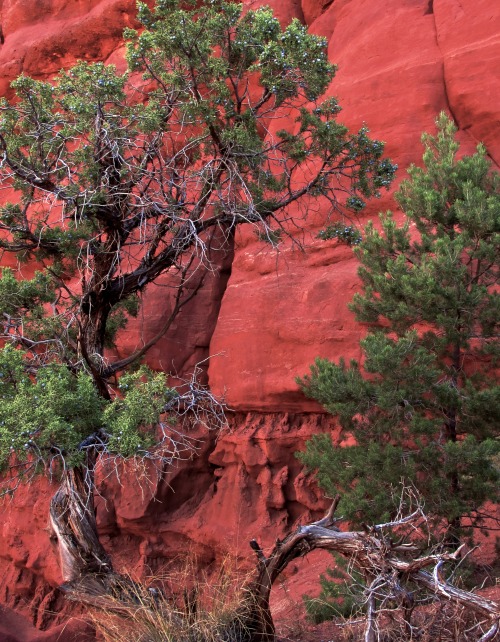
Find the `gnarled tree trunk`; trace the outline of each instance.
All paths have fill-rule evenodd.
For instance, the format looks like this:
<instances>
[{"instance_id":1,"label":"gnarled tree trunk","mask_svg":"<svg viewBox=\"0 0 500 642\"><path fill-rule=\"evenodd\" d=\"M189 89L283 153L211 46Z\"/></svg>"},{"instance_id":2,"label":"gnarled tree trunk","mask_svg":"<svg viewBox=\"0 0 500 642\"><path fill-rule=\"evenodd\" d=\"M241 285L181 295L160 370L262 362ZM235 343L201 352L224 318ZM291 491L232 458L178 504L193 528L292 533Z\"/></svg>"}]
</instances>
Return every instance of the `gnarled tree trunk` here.
<instances>
[{"instance_id":1,"label":"gnarled tree trunk","mask_svg":"<svg viewBox=\"0 0 500 642\"><path fill-rule=\"evenodd\" d=\"M52 499L50 507L50 518L53 535L57 541L60 556L61 570L64 582L69 586L87 576L105 576L113 572L111 560L100 543L97 528L93 496L93 471L85 467L76 467L66 471L60 487Z\"/></svg>"}]
</instances>

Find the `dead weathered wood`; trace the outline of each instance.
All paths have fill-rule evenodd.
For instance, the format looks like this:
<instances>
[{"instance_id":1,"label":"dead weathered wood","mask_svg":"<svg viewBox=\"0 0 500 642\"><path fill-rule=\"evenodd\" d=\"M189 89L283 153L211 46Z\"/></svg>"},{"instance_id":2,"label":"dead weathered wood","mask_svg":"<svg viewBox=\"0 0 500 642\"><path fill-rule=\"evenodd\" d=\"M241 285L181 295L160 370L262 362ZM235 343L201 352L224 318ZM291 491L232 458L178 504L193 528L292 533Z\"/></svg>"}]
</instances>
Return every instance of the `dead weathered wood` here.
<instances>
[{"instance_id":1,"label":"dead weathered wood","mask_svg":"<svg viewBox=\"0 0 500 642\"><path fill-rule=\"evenodd\" d=\"M299 527L276 544L267 556L255 539L250 544L257 557L257 566L254 577L245 588L245 596L233 622L228 623L228 631L240 631L238 639L247 642L274 642L275 629L270 607L270 597L273 584L290 563L316 549L322 549L342 555L365 577L367 614L365 632L365 642L374 642L376 637L377 603L375 596L382 586L393 593L390 597L400 603L405 612L411 613L413 608L410 590L404 587L410 582L425 589L437 599L451 601L473 611L484 621L486 630L477 642L493 640L499 629L500 607L497 603L452 585L441 577L440 570L444 562L457 559L461 550L450 553L439 553L408 559L401 558L415 553L415 545L392 541L385 532L392 527L409 523L418 517L417 512L394 523L365 528L361 531L341 531L336 525L334 514L339 500L337 496L324 519ZM138 599L143 610L156 608L154 597L129 579L114 572L111 561L99 541L90 485L78 468L68 472L60 489L53 498L50 513L53 530L59 545L62 571L65 583L62 587L70 599L126 617L137 612ZM432 572L423 569L434 567Z\"/></svg>"},{"instance_id":2,"label":"dead weathered wood","mask_svg":"<svg viewBox=\"0 0 500 642\"><path fill-rule=\"evenodd\" d=\"M453 586L440 577L439 570L444 562L456 560L460 554L460 548L454 552L429 555L407 561L398 557L398 553L415 551L414 545L395 544L383 534L383 529L389 528L394 524L386 524L376 527L368 527L361 531L341 531L335 526L334 514L340 497L336 497L326 516L321 520L298 528L275 546L266 558L256 542L252 545L258 557L256 578L249 589L254 597L255 612L252 616L256 631L260 627L254 642L271 642L276 638L269 605L272 585L290 562L307 554L316 548L338 553L348 559L350 564L362 573L367 581L367 615L365 635L365 642L375 641L374 623L376 605L373 596L380 584L394 587L394 597L399 599L403 606L410 593L403 588L410 581L426 589L438 598L461 604L492 624L486 635L499 629L500 607L497 603ZM407 524L417 517L417 513L398 520L394 525ZM422 569L434 566L434 573L429 573ZM481 640L493 639L483 636Z\"/></svg>"},{"instance_id":3,"label":"dead weathered wood","mask_svg":"<svg viewBox=\"0 0 500 642\"><path fill-rule=\"evenodd\" d=\"M53 536L57 542L60 558L61 570L64 582L69 583L78 581L87 576L104 576L113 572L112 562L99 540L93 497L93 480L89 477L93 474L90 468L76 467L66 471L60 487L52 499L50 507L50 519Z\"/></svg>"}]
</instances>

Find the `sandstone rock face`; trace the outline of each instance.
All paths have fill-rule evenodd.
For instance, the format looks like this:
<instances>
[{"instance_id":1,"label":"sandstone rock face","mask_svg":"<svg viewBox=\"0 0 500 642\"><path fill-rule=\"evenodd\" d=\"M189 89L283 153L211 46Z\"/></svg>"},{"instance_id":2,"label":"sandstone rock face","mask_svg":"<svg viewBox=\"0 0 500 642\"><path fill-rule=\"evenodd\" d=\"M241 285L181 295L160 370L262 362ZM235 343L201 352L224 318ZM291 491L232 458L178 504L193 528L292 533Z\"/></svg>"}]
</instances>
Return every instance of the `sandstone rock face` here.
<instances>
[{"instance_id":1,"label":"sandstone rock face","mask_svg":"<svg viewBox=\"0 0 500 642\"><path fill-rule=\"evenodd\" d=\"M53 626L48 630L42 632L33 626L23 617L7 607L0 606L0 642L93 642L95 639L95 634L92 627L75 618L71 618L60 624Z\"/></svg>"},{"instance_id":2,"label":"sandstone rock face","mask_svg":"<svg viewBox=\"0 0 500 642\"><path fill-rule=\"evenodd\" d=\"M106 546L125 565L137 572L159 568L178 553L195 552L207 565L228 549L246 555L248 539L255 536L267 546L300 516L306 517L323 507L319 495L307 480L293 454L312 433L334 428L316 405L302 397L293 379L305 373L315 356L358 358L362 329L345 307L357 288L356 262L348 246L315 240L318 227L311 226L305 254L285 246L278 256L245 228L238 233L233 266L223 265L205 293L193 299L173 334L157 345L150 356L152 365L180 373L187 372L194 363L212 354L207 375L214 393L224 396L234 415L230 415L231 431L203 443L195 461L180 463L164 482L148 481L141 490L125 470L121 485L103 475L98 515ZM283 24L295 17L329 40L329 56L339 67L330 89L344 108L340 118L352 129L367 123L373 136L385 141L387 154L400 165L399 179L403 179L406 166L421 161L420 133L432 129L436 114L446 109L458 124L463 152L471 153L478 141L484 141L494 162L500 165L500 5L488 0L286 0L244 0L247 8L271 3ZM105 60L123 66L122 29L134 23L134 0L4 0L0 7L0 93L8 94L9 81L22 72L46 79L78 58ZM25 611L37 625L37 609L44 600L59 600L52 590L60 581L56 556L50 547L46 530L48 503L53 488L44 482L18 492L15 503L3 507L5 515L0 534L0 601ZM122 337L123 350L156 333L165 310L165 289L154 287L142 319ZM361 222L394 205L389 194L369 206Z\"/></svg>"},{"instance_id":3,"label":"sandstone rock face","mask_svg":"<svg viewBox=\"0 0 500 642\"><path fill-rule=\"evenodd\" d=\"M432 131L435 115L445 109L453 116L461 132L462 150L471 153L479 140L484 141L494 161L500 164L500 125L499 112L500 78L496 70L500 61L500 9L486 0L479 2L451 0L442 1L388 0L382 4L368 0L336 0L332 3L302 1L304 16L313 16L320 5L327 5L324 12L310 24L311 31L329 38L329 57L339 68L330 90L344 108L339 118L353 129L367 123L373 136L385 141L387 154L401 167L397 178L402 179L409 164L421 162L422 149L418 141L423 130ZM227 399L232 408L299 411L310 407L297 390L293 377L307 371L313 357L319 355L332 358L357 356L362 327L355 323L346 306L356 288L356 261L349 249L332 241L330 248L320 241L312 241L312 248L305 254L284 250L277 261L250 234L242 235L211 345L211 353L225 355L211 361L209 372L212 388L217 391L227 390ZM378 212L395 207L391 199L372 202L363 218L375 218Z\"/></svg>"}]
</instances>

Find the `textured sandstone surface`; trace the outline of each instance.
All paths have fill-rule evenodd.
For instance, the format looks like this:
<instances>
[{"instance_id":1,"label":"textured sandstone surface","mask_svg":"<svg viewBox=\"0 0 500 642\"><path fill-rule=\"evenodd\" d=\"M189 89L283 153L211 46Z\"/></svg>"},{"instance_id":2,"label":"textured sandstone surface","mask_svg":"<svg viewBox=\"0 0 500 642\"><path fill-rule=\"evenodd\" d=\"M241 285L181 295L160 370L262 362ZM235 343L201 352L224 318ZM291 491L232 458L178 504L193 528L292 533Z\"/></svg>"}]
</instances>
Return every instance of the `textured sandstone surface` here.
<instances>
[{"instance_id":1,"label":"textured sandstone surface","mask_svg":"<svg viewBox=\"0 0 500 642\"><path fill-rule=\"evenodd\" d=\"M180 464L162 483L149 482L140 491L128 471L123 471L121 487L103 474L98 514L105 543L119 561L134 571L157 570L177 553L193 552L208 565L229 550L246 555L248 540L255 535L267 546L299 517L306 518L323 506L315 489L309 484L293 454L312 433L332 428L328 419L300 394L293 378L306 372L315 355L357 357L362 330L345 307L357 287L356 262L349 247L316 240L313 226L305 253L285 247L278 256L257 240L252 230L240 230L231 271L226 261L205 292L192 301L170 337L162 340L150 353L151 364L182 375L196 362L212 354L207 375L215 394L224 394L231 410L231 431L204 443L196 460ZM448 110L458 124L464 152L471 152L478 141L484 141L494 162L500 165L500 4L491 0L274 0L270 2L283 24L295 17L329 40L329 56L339 67L329 92L338 97L344 110L339 118L352 128L367 124L373 136L387 142L386 152L400 167L399 180L409 164L421 160L420 133L431 128L439 110ZM8 83L21 72L45 79L79 58L104 60L123 66L122 29L135 23L133 0L4 0L0 5L0 94L9 94ZM3 507L4 517L0 530L0 601L28 613L35 624L42 626L40 605L53 607L61 601L53 589L60 581L58 566L46 532L48 501L53 490L43 481L18 492L15 503ZM158 331L166 308L165 288L155 287L139 322L122 337L122 349L129 349ZM369 206L361 222L394 205L389 194ZM36 639L30 629L20 639ZM245 5L255 7L263 2L246 0Z\"/></svg>"},{"instance_id":2,"label":"textured sandstone surface","mask_svg":"<svg viewBox=\"0 0 500 642\"><path fill-rule=\"evenodd\" d=\"M404 168L421 160L420 133L432 129L435 114L444 109L452 114L461 130L462 149L470 153L479 140L483 140L495 161L500 164L500 104L498 100L500 93L500 8L488 1L450 0L441 1L389 0L381 4L372 0L335 0L310 26L312 31L329 37L329 58L340 67L330 89L344 109L339 117L353 129L366 122L373 136L385 141L387 154L400 166L399 179L404 177ZM349 250L333 241L327 249L322 241L312 241L314 247L304 255L285 250L277 261L248 233L236 255L232 273L222 304L211 346L211 353L225 355L212 360L209 371L211 384L216 391L226 389L229 404L240 409L301 411L306 407L303 397L296 394L295 375L306 372L313 355L356 357L362 328L354 322L346 306L356 288L356 262ZM374 218L379 211L395 207L390 198L370 204L363 219ZM303 3L305 15L321 3Z\"/></svg>"}]
</instances>

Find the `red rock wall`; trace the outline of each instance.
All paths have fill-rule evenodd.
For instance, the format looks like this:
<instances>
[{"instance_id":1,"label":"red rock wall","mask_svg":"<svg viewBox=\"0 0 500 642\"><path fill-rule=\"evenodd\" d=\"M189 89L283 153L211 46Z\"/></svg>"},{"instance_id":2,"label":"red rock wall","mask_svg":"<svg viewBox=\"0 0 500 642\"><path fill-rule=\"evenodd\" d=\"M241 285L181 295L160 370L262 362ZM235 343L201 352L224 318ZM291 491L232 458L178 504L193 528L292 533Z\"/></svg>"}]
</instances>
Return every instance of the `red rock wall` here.
<instances>
[{"instance_id":1,"label":"red rock wall","mask_svg":"<svg viewBox=\"0 0 500 642\"><path fill-rule=\"evenodd\" d=\"M208 374L214 393L225 394L229 406L237 412L231 419L233 430L203 445L199 458L174 470L167 482L154 483L142 493L125 473L122 487L103 479L99 517L106 544L123 562L139 570L156 569L176 553L192 549L208 563L225 549L245 551L248 538L258 536L266 545L302 514L319 508L317 495L306 481L293 454L311 434L327 427L328 418L310 413L319 409L299 393L293 378L305 372L316 355L358 357L358 341L363 331L345 308L357 287L356 262L347 246L315 241L313 228L306 254L286 248L277 256L256 239L251 229L238 233L236 252L226 289L214 281L208 293L192 302L174 336L160 342L151 356L153 364L181 371L201 357L212 354ZM472 152L478 140L484 141L495 164L500 164L500 3L489 0L274 0L269 3L284 23L295 17L308 23L312 32L328 37L330 58L340 67L330 90L344 108L340 118L352 128L367 122L373 136L387 141L387 154L400 165L399 179L404 178L404 167L421 160L420 133L431 129L437 112L448 109L458 125L464 152ZM121 29L134 23L134 0L3 0L0 10L3 43L0 48L0 91L7 94L9 81L21 72L45 78L80 58L104 60L122 65ZM4 507L5 518L0 534L0 600L20 608L39 603L60 580L56 560L45 531L50 488L44 483L18 493L15 503ZM163 290L153 289L142 324L123 337L124 345L133 345L141 331L153 334L161 321ZM394 207L389 194L370 205L364 219L375 217L378 211ZM254 7L263 3L247 0L245 4Z\"/></svg>"},{"instance_id":2,"label":"red rock wall","mask_svg":"<svg viewBox=\"0 0 500 642\"><path fill-rule=\"evenodd\" d=\"M483 140L496 164L500 163L500 5L488 0L384 0L336 0L330 2L303 0L302 7L311 31L328 37L330 59L340 67L330 89L344 109L339 118L353 129L366 122L373 136L385 141L387 154L399 165L398 179L403 178L406 166L421 161L422 149L419 142L422 130L432 130L435 116L443 109L451 113L461 131L462 148L470 153L478 142ZM242 234L211 345L211 354L224 354L210 362L210 381L215 391L226 389L229 404L240 409L299 412L309 408L294 383L294 377L307 371L312 359L319 354L333 358L343 355L356 357L362 328L355 323L346 306L356 288L356 262L348 248L337 245L334 240L326 250L324 242L316 241L306 255L284 249L278 260L257 242L250 233ZM379 211L394 207L392 199L384 197L382 201L372 202L364 218L374 218ZM318 16L322 4L325 12Z\"/></svg>"}]
</instances>

